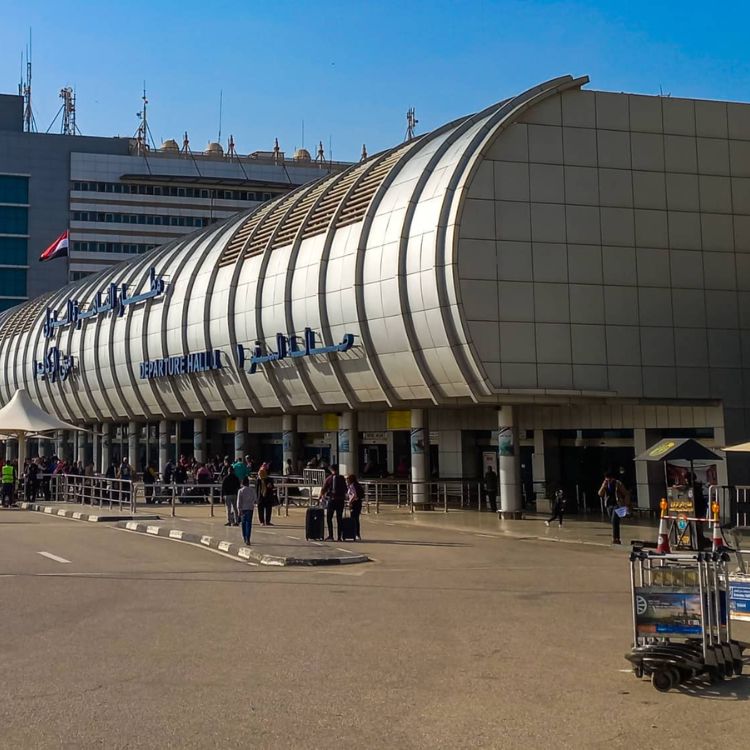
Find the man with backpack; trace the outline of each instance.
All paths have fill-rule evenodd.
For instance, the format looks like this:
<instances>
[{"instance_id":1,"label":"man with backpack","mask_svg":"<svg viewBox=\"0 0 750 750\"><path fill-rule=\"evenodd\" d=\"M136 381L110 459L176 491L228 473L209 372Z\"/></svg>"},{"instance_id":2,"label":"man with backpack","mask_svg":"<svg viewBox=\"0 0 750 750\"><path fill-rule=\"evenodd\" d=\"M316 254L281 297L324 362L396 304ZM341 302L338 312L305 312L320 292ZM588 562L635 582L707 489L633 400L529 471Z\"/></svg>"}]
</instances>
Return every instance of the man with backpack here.
<instances>
[{"instance_id":1,"label":"man with backpack","mask_svg":"<svg viewBox=\"0 0 750 750\"><path fill-rule=\"evenodd\" d=\"M320 498L326 501L326 513L328 532L328 536L325 541L333 541L333 517L335 512L337 525L338 541L342 541L342 526L343 514L346 501L348 488L345 478L338 474L338 466L334 464L330 466L330 473L326 478L321 489Z\"/></svg>"}]
</instances>

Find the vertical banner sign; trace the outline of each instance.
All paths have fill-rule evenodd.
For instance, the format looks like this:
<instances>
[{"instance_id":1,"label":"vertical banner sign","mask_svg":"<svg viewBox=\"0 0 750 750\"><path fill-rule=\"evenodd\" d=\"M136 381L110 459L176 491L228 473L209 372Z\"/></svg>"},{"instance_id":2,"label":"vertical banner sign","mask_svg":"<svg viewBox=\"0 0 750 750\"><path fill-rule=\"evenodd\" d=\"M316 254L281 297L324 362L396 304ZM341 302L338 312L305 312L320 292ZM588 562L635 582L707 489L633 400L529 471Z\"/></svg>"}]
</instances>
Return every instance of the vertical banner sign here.
<instances>
[{"instance_id":1,"label":"vertical banner sign","mask_svg":"<svg viewBox=\"0 0 750 750\"><path fill-rule=\"evenodd\" d=\"M425 450L425 428L414 428L410 430L411 454L423 454Z\"/></svg>"},{"instance_id":2,"label":"vertical banner sign","mask_svg":"<svg viewBox=\"0 0 750 750\"><path fill-rule=\"evenodd\" d=\"M348 454L350 451L350 435L348 429L338 429L338 448L339 454L346 453Z\"/></svg>"},{"instance_id":3,"label":"vertical banner sign","mask_svg":"<svg viewBox=\"0 0 750 750\"><path fill-rule=\"evenodd\" d=\"M497 438L498 452L501 457L513 457L515 452L513 428L509 427L499 429Z\"/></svg>"}]
</instances>

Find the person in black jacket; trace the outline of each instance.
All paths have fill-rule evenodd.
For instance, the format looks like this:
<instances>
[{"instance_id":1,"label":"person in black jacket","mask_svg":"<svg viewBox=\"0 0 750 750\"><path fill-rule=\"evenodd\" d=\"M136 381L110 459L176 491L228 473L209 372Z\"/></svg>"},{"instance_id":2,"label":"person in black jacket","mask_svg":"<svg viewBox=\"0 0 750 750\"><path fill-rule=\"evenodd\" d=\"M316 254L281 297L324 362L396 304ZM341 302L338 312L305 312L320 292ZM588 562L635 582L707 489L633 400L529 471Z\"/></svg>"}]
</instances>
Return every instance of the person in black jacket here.
<instances>
[{"instance_id":1,"label":"person in black jacket","mask_svg":"<svg viewBox=\"0 0 750 750\"><path fill-rule=\"evenodd\" d=\"M338 541L342 541L342 525L343 513L347 497L347 484L345 478L338 474L338 465L330 465L330 473L326 478L321 489L320 498L326 501L326 513L328 532L328 536L325 541L333 541L333 516L336 515L338 537Z\"/></svg>"},{"instance_id":2,"label":"person in black jacket","mask_svg":"<svg viewBox=\"0 0 750 750\"><path fill-rule=\"evenodd\" d=\"M240 488L241 484L239 479L230 466L222 481L221 489L227 511L227 521L226 526L239 526L240 521L237 506L237 494Z\"/></svg>"}]
</instances>

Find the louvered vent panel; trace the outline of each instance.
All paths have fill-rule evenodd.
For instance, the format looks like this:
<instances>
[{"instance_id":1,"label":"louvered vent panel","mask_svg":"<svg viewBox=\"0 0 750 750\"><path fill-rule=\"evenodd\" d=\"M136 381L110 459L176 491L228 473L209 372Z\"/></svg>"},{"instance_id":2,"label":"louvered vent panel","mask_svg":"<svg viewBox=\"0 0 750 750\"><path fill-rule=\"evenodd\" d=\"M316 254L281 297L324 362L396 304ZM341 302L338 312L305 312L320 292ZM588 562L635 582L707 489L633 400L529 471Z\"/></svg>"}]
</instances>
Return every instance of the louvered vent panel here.
<instances>
[{"instance_id":1,"label":"louvered vent panel","mask_svg":"<svg viewBox=\"0 0 750 750\"><path fill-rule=\"evenodd\" d=\"M21 334L30 330L32 325L46 306L52 295L52 293L42 296L22 305L19 309L9 314L5 319L0 326L0 337L7 337Z\"/></svg>"},{"instance_id":2,"label":"louvered vent panel","mask_svg":"<svg viewBox=\"0 0 750 750\"><path fill-rule=\"evenodd\" d=\"M271 236L286 212L289 208L290 202L298 197L299 189L284 196L281 200L277 201L270 211L266 215L244 251L244 259L260 253L264 250Z\"/></svg>"},{"instance_id":3,"label":"louvered vent panel","mask_svg":"<svg viewBox=\"0 0 750 750\"><path fill-rule=\"evenodd\" d=\"M277 201L270 201L257 209L247 217L245 221L238 229L225 247L218 264L220 267L234 264L238 258L240 254L245 242L257 225L275 205Z\"/></svg>"}]
</instances>

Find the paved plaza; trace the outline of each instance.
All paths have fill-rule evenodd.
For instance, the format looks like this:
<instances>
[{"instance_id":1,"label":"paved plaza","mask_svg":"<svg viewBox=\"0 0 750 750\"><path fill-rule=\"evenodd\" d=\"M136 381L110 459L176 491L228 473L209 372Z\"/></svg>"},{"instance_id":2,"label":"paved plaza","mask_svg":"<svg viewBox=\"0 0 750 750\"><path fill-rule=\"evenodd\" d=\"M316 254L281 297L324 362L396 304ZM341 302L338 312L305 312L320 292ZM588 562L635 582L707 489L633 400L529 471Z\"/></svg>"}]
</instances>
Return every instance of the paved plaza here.
<instances>
[{"instance_id":1,"label":"paved plaza","mask_svg":"<svg viewBox=\"0 0 750 750\"><path fill-rule=\"evenodd\" d=\"M714 686L700 685L661 694L629 673L623 656L631 641L626 550L575 541L574 537L607 533L603 523L571 521L568 528L547 530L540 519L525 521L518 532L490 529L490 514L382 514L363 518L363 542L355 546L373 559L369 563L332 568L271 568L189 545L97 524L11 509L0 514L0 594L3 604L2 662L7 692L0 706L0 747L43 748L72 747L143 748L161 747L348 748L579 748L686 747L709 747L720 735L723 748L745 747L750 720L738 704L750 696L750 679L740 678ZM301 513L295 509L268 532L301 534ZM541 538L570 532L569 543L548 543Z\"/></svg>"}]
</instances>

